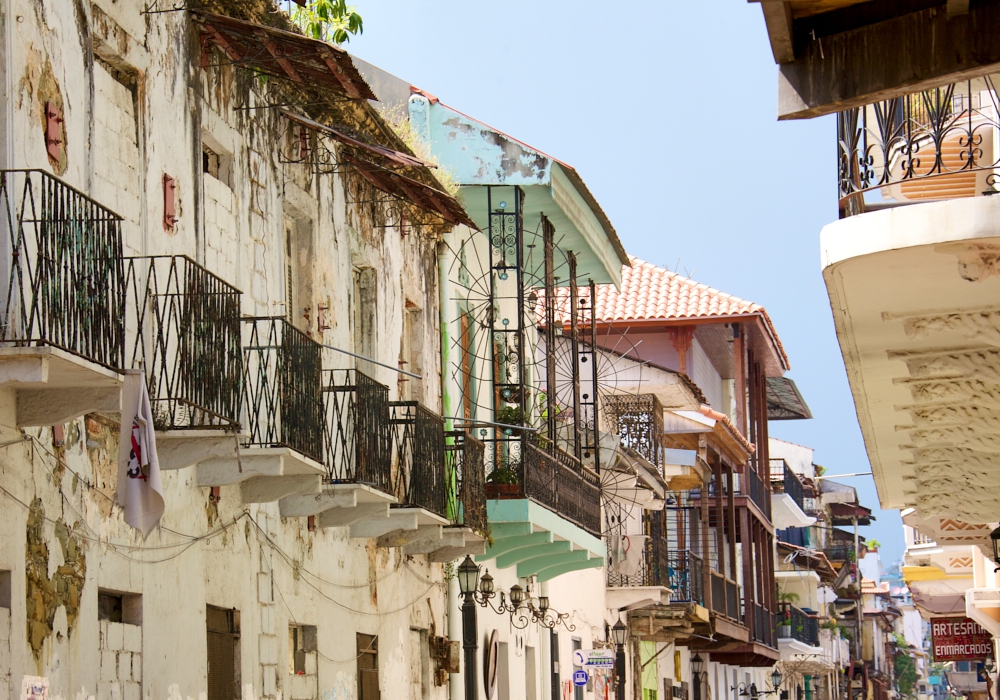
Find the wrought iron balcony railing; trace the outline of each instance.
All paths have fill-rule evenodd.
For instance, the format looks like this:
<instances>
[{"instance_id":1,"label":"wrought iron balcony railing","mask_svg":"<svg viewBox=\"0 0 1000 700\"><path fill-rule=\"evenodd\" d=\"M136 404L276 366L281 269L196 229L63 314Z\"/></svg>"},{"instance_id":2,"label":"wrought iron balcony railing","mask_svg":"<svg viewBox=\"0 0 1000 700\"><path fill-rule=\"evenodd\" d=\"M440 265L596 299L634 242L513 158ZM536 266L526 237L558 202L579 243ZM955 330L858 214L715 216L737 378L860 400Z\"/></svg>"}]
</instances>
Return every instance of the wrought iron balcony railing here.
<instances>
[{"instance_id":1,"label":"wrought iron balcony railing","mask_svg":"<svg viewBox=\"0 0 1000 700\"><path fill-rule=\"evenodd\" d=\"M394 491L399 501L399 506L413 506L423 508L446 518L448 511L445 460L444 420L437 414L415 401L390 402L390 422L392 438L392 452L395 464L394 479Z\"/></svg>"},{"instance_id":2,"label":"wrought iron balcony railing","mask_svg":"<svg viewBox=\"0 0 1000 700\"><path fill-rule=\"evenodd\" d=\"M446 476L449 486L449 519L453 522L470 528L479 533L486 533L488 528L487 516L485 476L485 445L466 431L448 431L446 435L446 443L445 452L447 465Z\"/></svg>"},{"instance_id":3,"label":"wrought iron balcony railing","mask_svg":"<svg viewBox=\"0 0 1000 700\"><path fill-rule=\"evenodd\" d=\"M618 435L624 445L634 450L655 466L662 465L663 408L658 398L652 394L642 395L612 395L602 398L603 410L608 421L616 427Z\"/></svg>"},{"instance_id":4,"label":"wrought iron balcony railing","mask_svg":"<svg viewBox=\"0 0 1000 700\"><path fill-rule=\"evenodd\" d=\"M521 478L523 496L537 501L596 537L601 537L600 483L596 474L585 467L573 457L558 449L547 451L527 442L525 446L524 461Z\"/></svg>"},{"instance_id":5,"label":"wrought iron balcony railing","mask_svg":"<svg viewBox=\"0 0 1000 700\"><path fill-rule=\"evenodd\" d=\"M672 589L671 602L696 603L704 605L703 565L701 558L686 550L671 550L667 538L657 537L645 540L645 547L639 569L634 576L626 576L608 568L607 583L608 587L651 586L660 586Z\"/></svg>"},{"instance_id":6,"label":"wrought iron balcony railing","mask_svg":"<svg viewBox=\"0 0 1000 700\"><path fill-rule=\"evenodd\" d=\"M230 429L238 426L240 419L240 387L243 374L243 351L241 345L240 292L186 256L156 256L126 259L127 356L133 367L144 366L157 429Z\"/></svg>"},{"instance_id":7,"label":"wrought iron balcony railing","mask_svg":"<svg viewBox=\"0 0 1000 700\"><path fill-rule=\"evenodd\" d=\"M0 326L0 345L56 347L111 369L122 369L124 364L125 275L122 250L122 218L64 182L41 170L0 170L0 202L3 230L0 236L3 281Z\"/></svg>"},{"instance_id":8,"label":"wrought iron balcony railing","mask_svg":"<svg viewBox=\"0 0 1000 700\"><path fill-rule=\"evenodd\" d=\"M804 510L804 487L798 475L788 467L784 461L780 460L781 469L776 469L772 460L771 475L771 485L775 493L783 493L790 496L800 508Z\"/></svg>"},{"instance_id":9,"label":"wrought iron balcony railing","mask_svg":"<svg viewBox=\"0 0 1000 700\"><path fill-rule=\"evenodd\" d=\"M778 615L778 633L780 638L789 638L797 640L812 646L819 646L819 623L818 616L809 614L795 606L787 603L782 603Z\"/></svg>"},{"instance_id":10,"label":"wrought iron balcony railing","mask_svg":"<svg viewBox=\"0 0 1000 700\"><path fill-rule=\"evenodd\" d=\"M323 370L324 444L324 462L327 468L327 483L357 483L369 485L385 493L393 494L391 462L391 434L390 430L388 388L358 370Z\"/></svg>"},{"instance_id":11,"label":"wrought iron balcony railing","mask_svg":"<svg viewBox=\"0 0 1000 700\"><path fill-rule=\"evenodd\" d=\"M923 200L973 196L998 192L997 170L1000 166L1000 156L994 146L1000 133L1000 103L992 77L983 77L846 110L838 114L838 156L840 208L842 217L865 212L864 192L879 189L898 199Z\"/></svg>"},{"instance_id":12,"label":"wrought iron balcony railing","mask_svg":"<svg viewBox=\"0 0 1000 700\"><path fill-rule=\"evenodd\" d=\"M758 474L748 467L745 474L740 476L741 492L748 496L760 509L763 514L770 520L771 513L770 490Z\"/></svg>"},{"instance_id":13,"label":"wrought iron balcony railing","mask_svg":"<svg viewBox=\"0 0 1000 700\"><path fill-rule=\"evenodd\" d=\"M277 317L243 318L244 385L243 390L243 431L248 434L248 445L260 447L288 447L318 462L324 462L325 413L322 392L321 346L281 318Z\"/></svg>"}]
</instances>

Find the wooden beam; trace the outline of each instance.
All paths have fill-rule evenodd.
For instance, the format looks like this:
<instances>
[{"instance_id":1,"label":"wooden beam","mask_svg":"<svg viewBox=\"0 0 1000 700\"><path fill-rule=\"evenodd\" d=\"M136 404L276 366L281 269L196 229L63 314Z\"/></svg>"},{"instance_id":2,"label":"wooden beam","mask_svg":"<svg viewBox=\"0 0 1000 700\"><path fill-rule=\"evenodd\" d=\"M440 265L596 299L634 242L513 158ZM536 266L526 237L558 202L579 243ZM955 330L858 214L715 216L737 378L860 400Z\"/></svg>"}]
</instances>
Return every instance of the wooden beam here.
<instances>
[{"instance_id":1,"label":"wooden beam","mask_svg":"<svg viewBox=\"0 0 1000 700\"><path fill-rule=\"evenodd\" d=\"M817 30L818 38L799 48L796 59L779 67L778 120L811 118L981 76L1000 70L1000 4L983 2L964 14L949 17L944 8L934 7L824 36Z\"/></svg>"},{"instance_id":2,"label":"wooden beam","mask_svg":"<svg viewBox=\"0 0 1000 700\"><path fill-rule=\"evenodd\" d=\"M948 17L950 18L969 13L970 0L947 0L946 12Z\"/></svg>"},{"instance_id":3,"label":"wooden beam","mask_svg":"<svg viewBox=\"0 0 1000 700\"><path fill-rule=\"evenodd\" d=\"M240 55L217 29L208 23L202 25L203 29L220 48L228 55L230 59L237 62L241 60Z\"/></svg>"},{"instance_id":4,"label":"wooden beam","mask_svg":"<svg viewBox=\"0 0 1000 700\"><path fill-rule=\"evenodd\" d=\"M285 55L284 51L280 50L273 40L269 40L265 42L265 47L289 78L301 84L303 80L292 64ZM266 37L261 37L262 40Z\"/></svg>"},{"instance_id":5,"label":"wooden beam","mask_svg":"<svg viewBox=\"0 0 1000 700\"><path fill-rule=\"evenodd\" d=\"M361 95L358 89L348 77L342 68L332 56L325 52L321 57L324 62L337 79L350 98L354 99L358 99Z\"/></svg>"},{"instance_id":6,"label":"wooden beam","mask_svg":"<svg viewBox=\"0 0 1000 700\"><path fill-rule=\"evenodd\" d=\"M782 64L793 61L795 57L793 35L793 18L790 3L783 0L761 0L761 5L775 63Z\"/></svg>"}]
</instances>

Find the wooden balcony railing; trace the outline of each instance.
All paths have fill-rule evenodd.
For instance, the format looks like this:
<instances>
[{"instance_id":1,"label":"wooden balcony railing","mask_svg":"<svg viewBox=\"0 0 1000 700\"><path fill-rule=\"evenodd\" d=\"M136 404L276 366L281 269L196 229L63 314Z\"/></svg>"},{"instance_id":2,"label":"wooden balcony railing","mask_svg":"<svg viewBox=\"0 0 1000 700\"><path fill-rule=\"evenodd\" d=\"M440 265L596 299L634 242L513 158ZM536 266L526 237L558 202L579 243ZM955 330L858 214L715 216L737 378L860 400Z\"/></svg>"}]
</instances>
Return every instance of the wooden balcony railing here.
<instances>
[{"instance_id":1,"label":"wooden balcony railing","mask_svg":"<svg viewBox=\"0 0 1000 700\"><path fill-rule=\"evenodd\" d=\"M711 571L712 597L712 608L716 613L721 614L736 622L742 623L743 619L742 610L742 589L736 583L717 572Z\"/></svg>"}]
</instances>

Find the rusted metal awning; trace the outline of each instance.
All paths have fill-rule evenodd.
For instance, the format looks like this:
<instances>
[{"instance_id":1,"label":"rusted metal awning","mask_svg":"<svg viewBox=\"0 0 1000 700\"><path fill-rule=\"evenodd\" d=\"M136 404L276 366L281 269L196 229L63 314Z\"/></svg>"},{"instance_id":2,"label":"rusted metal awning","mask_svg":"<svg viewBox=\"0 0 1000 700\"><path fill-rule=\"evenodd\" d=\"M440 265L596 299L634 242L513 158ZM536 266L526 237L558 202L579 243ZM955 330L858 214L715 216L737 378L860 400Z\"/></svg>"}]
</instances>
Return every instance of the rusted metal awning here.
<instances>
[{"instance_id":1,"label":"rusted metal awning","mask_svg":"<svg viewBox=\"0 0 1000 700\"><path fill-rule=\"evenodd\" d=\"M810 419L813 415L793 380L783 377L767 377L766 382L767 420L791 420Z\"/></svg>"},{"instance_id":2,"label":"rusted metal awning","mask_svg":"<svg viewBox=\"0 0 1000 700\"><path fill-rule=\"evenodd\" d=\"M354 99L378 100L376 96L354 65L350 55L344 50L326 43L286 31L199 10L191 10L195 22L199 25L204 41L213 43L236 65L251 67L266 74L313 87L329 89ZM207 54L203 53L203 65L207 64Z\"/></svg>"},{"instance_id":3,"label":"rusted metal awning","mask_svg":"<svg viewBox=\"0 0 1000 700\"><path fill-rule=\"evenodd\" d=\"M421 167L432 168L437 167L413 156L384 146L368 144L333 128L287 110L282 110L283 115L291 121L316 132L328 136L342 144L364 152L366 157L386 167L400 166L407 167Z\"/></svg>"},{"instance_id":4,"label":"rusted metal awning","mask_svg":"<svg viewBox=\"0 0 1000 700\"><path fill-rule=\"evenodd\" d=\"M380 167L375 163L345 152L341 159L352 167L374 187L392 196L409 201L425 211L438 214L446 221L456 225L463 224L477 230L479 228L456 199L447 193L395 172Z\"/></svg>"}]
</instances>

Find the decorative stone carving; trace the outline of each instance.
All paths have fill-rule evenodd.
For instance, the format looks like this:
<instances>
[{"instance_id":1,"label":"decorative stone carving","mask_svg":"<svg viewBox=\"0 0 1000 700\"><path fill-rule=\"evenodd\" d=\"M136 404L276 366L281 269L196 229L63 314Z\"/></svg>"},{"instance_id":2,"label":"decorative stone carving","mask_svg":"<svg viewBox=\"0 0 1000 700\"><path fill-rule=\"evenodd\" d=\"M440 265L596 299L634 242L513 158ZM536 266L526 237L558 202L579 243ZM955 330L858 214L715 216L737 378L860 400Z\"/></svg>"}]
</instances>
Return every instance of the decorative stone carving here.
<instances>
[{"instance_id":1,"label":"decorative stone carving","mask_svg":"<svg viewBox=\"0 0 1000 700\"><path fill-rule=\"evenodd\" d=\"M911 338L928 337L936 333L950 332L957 333L970 340L977 340L993 346L1000 346L1000 309L982 309L977 311L930 313L925 315L911 316L904 319L903 326L905 334Z\"/></svg>"},{"instance_id":2,"label":"decorative stone carving","mask_svg":"<svg viewBox=\"0 0 1000 700\"><path fill-rule=\"evenodd\" d=\"M978 242L963 241L937 245L934 250L939 253L954 255L958 258L958 273L962 279L973 282L981 282L993 275L1000 275L1000 245Z\"/></svg>"},{"instance_id":3,"label":"decorative stone carving","mask_svg":"<svg viewBox=\"0 0 1000 700\"><path fill-rule=\"evenodd\" d=\"M1000 384L1000 350L981 348L971 349L951 349L928 353L888 352L889 359L903 360L912 378L936 378L959 377L974 379Z\"/></svg>"},{"instance_id":4,"label":"decorative stone carving","mask_svg":"<svg viewBox=\"0 0 1000 700\"><path fill-rule=\"evenodd\" d=\"M991 403L1000 406L1000 385L975 379L955 378L946 378L930 380L916 380L907 378L894 380L898 383L907 385L915 402L920 403L934 402L955 403L961 403L973 401Z\"/></svg>"}]
</instances>

